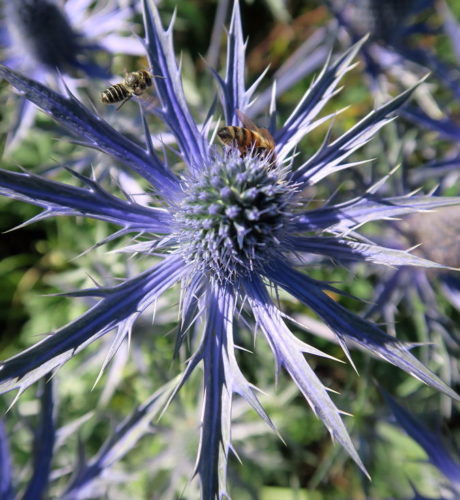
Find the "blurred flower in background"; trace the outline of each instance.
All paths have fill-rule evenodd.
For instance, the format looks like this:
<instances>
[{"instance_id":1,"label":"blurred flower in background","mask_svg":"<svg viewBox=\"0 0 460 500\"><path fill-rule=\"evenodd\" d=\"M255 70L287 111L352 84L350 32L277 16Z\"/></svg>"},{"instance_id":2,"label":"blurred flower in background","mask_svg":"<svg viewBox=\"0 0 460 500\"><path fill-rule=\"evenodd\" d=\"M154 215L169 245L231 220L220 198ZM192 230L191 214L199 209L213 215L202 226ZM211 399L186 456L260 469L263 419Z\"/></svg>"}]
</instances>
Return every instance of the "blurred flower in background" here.
<instances>
[{"instance_id":1,"label":"blurred flower in background","mask_svg":"<svg viewBox=\"0 0 460 500\"><path fill-rule=\"evenodd\" d=\"M460 353L460 335L455 310L460 310L460 282L456 272L447 270L426 270L404 267L394 270L387 269L379 275L373 299L366 312L366 316L376 319L383 318L387 329L392 335L396 335L399 316L404 316L404 311L410 311L414 324L411 329L407 329L399 334L409 340L435 344L424 349L423 357L439 370L445 380L452 384L458 384L460 380L460 367L458 362ZM443 264L452 269L458 269L460 265L460 211L455 207L438 209L434 212L414 214L394 223L393 228L381 235L380 242L397 249L413 247L412 253ZM450 415L452 408L448 403L445 412ZM401 304L405 310L401 312Z\"/></svg>"},{"instance_id":2,"label":"blurred flower in background","mask_svg":"<svg viewBox=\"0 0 460 500\"><path fill-rule=\"evenodd\" d=\"M460 94L460 25L445 0L411 0L380 2L376 0L330 0L326 2L337 21L339 28L337 38L346 46L368 33L369 38L361 53L368 82L377 102L387 97L391 89L409 88L424 75L431 74L424 84L420 85L414 95L414 103L404 109L401 114L419 128L437 132L442 139L453 140L458 144L460 135L456 117ZM456 153L446 155L445 149L442 154L453 167L458 165L458 157ZM437 162L441 160L437 151ZM427 161L433 158L428 156Z\"/></svg>"},{"instance_id":3,"label":"blurred flower in background","mask_svg":"<svg viewBox=\"0 0 460 500\"><path fill-rule=\"evenodd\" d=\"M444 61L436 52L432 40L441 33L443 27L454 48L458 46L458 29L454 29L455 22L446 2L430 0L390 0L382 3L377 0L327 0L327 4L337 20L340 27L345 31L352 42L369 33L369 41L363 49L365 68L372 82L372 87L377 90L380 85L378 81L387 73L405 86L413 84L411 74L417 75L428 70L432 71L439 79L455 96L459 97L458 84L460 80L460 71L449 61ZM437 21L432 22L435 16ZM345 38L339 33L340 38ZM440 15L436 16L437 11Z\"/></svg>"}]
</instances>

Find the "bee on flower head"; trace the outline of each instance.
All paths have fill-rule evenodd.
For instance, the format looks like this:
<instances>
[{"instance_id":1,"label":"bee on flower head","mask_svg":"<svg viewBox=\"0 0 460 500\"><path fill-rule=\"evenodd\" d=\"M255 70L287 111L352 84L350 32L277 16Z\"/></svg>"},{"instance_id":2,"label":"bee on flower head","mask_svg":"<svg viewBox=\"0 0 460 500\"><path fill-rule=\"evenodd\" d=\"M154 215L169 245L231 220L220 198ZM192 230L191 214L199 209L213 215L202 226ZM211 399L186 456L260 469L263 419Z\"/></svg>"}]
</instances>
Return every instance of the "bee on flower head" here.
<instances>
[{"instance_id":1,"label":"bee on flower head","mask_svg":"<svg viewBox=\"0 0 460 500\"><path fill-rule=\"evenodd\" d=\"M117 109L118 109L128 100L133 96L141 96L147 88L152 86L153 82L153 78L163 78L153 74L146 70L140 70L135 72L126 73L123 82L112 85L101 93L101 102L108 104L121 103Z\"/></svg>"},{"instance_id":2,"label":"bee on flower head","mask_svg":"<svg viewBox=\"0 0 460 500\"><path fill-rule=\"evenodd\" d=\"M268 129L258 127L245 115L240 110L236 110L237 115L244 127L232 126L226 126L219 129L217 133L218 137L225 145L238 148L242 158L248 154L257 155L271 159L273 164L276 160L275 151L275 143L273 138Z\"/></svg>"}]
</instances>

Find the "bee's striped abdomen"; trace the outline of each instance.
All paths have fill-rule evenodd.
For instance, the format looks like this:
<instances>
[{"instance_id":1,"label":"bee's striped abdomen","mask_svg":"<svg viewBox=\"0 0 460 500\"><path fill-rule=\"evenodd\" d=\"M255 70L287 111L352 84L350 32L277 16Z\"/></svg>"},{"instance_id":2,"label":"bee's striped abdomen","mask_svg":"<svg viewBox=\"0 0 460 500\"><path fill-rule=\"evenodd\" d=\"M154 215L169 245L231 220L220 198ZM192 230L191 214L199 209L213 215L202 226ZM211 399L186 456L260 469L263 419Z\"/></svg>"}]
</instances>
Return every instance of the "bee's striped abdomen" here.
<instances>
[{"instance_id":1,"label":"bee's striped abdomen","mask_svg":"<svg viewBox=\"0 0 460 500\"><path fill-rule=\"evenodd\" d=\"M101 95L101 101L104 103L116 103L122 101L127 98L130 94L126 88L124 84L115 84L103 91Z\"/></svg>"},{"instance_id":2,"label":"bee's striped abdomen","mask_svg":"<svg viewBox=\"0 0 460 500\"><path fill-rule=\"evenodd\" d=\"M240 127L232 127L234 132L237 143L243 146L247 145L248 141L250 141L250 136L249 138L247 129Z\"/></svg>"}]
</instances>

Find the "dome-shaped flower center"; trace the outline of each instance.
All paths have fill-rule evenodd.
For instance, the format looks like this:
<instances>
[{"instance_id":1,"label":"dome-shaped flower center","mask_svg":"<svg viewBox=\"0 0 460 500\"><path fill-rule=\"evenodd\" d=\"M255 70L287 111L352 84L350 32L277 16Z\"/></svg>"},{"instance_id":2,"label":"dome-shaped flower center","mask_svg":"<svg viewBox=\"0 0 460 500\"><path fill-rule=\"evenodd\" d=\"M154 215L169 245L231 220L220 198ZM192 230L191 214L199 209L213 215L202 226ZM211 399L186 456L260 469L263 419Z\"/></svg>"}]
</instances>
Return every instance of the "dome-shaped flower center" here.
<instances>
[{"instance_id":1,"label":"dome-shaped flower center","mask_svg":"<svg viewBox=\"0 0 460 500\"><path fill-rule=\"evenodd\" d=\"M219 158L198 177L190 180L185 185L185 196L176 213L180 249L186 261L197 266L212 278L221 281L233 281L238 277L260 268L276 253L280 252L280 248L289 218L290 205L297 188L284 180L278 167L272 166L257 157L240 158L238 154L231 154L224 158Z\"/></svg>"}]
</instances>

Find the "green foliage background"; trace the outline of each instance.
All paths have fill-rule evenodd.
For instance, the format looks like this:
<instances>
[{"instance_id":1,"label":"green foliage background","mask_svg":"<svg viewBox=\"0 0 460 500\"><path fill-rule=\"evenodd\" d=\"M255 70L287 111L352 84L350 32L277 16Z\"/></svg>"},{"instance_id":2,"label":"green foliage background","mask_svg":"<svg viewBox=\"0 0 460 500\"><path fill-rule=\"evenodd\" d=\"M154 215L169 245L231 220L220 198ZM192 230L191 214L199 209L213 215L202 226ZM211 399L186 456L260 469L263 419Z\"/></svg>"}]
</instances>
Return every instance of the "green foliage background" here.
<instances>
[{"instance_id":1,"label":"green foliage background","mask_svg":"<svg viewBox=\"0 0 460 500\"><path fill-rule=\"evenodd\" d=\"M325 384L342 394L334 398L339 407L355 417L344 417L373 480L369 483L339 447L333 443L323 426L282 375L276 387L271 353L261 341L255 347L256 355L241 352L240 361L248 376L268 393L264 401L285 443L260 424L252 411L242 409L235 419L235 444L243 463L233 460L229 487L235 499L288 500L308 500L409 498L412 492L409 480L425 495L440 495L431 485L438 472L425 462L424 452L391 423L376 385L376 380L429 422L458 437L459 417L440 396L392 367L354 351L353 355L360 377L349 366L322 359L313 360L314 368ZM105 280L109 276L124 276L131 267L142 267L142 261L128 262L123 254L107 253L121 243L110 243L76 257L114 230L104 223L76 217L52 219L0 235L0 358L9 357L81 314L89 306L82 301L47 295L92 285L92 279ZM91 391L100 365L90 360L98 354L98 342L60 370L57 379L60 395L58 424L63 425L87 415L88 419L61 447L56 464L63 472L50 496L64 483L76 459L79 440L88 457L95 453L116 423L179 371L181 360L173 360L176 294L171 293L158 307L154 328L147 320L136 328L132 343L130 360L119 375L121 381L113 394L104 396L107 373ZM193 381L180 395L160 421L152 423L152 434L145 436L117 469L129 472L128 479L111 492L109 498L151 499L165 486L175 462L153 462L155 454L181 453L192 471L200 416L195 404L200 380ZM290 2L254 0L242 3L244 30L249 39L247 81L253 81L270 62L266 86L278 67L316 29L330 18L322 2L294 0ZM216 88L200 56L207 53L216 1L183 0L179 4L174 43L183 56L184 86L197 114L208 107ZM49 119L40 114L34 128L18 149L2 158L2 167L13 169L17 166L37 172L62 163L82 150L68 141L57 140L60 136ZM18 400L8 424L12 437L11 446L20 485L27 481L30 471L31 428L35 425L38 407L32 388ZM352 106L334 122L333 135L352 126L372 108L373 103L363 79L361 66L345 79L343 91L331 102L330 109ZM370 300L377 278L360 265L350 270L323 264L312 268L311 273L316 278L337 282L350 295ZM0 200L0 229L5 232L37 214L38 210L15 201ZM397 331L408 340L423 336L423 303L418 310L400 310ZM346 195L357 186L354 176L347 175L319 188L314 197L325 199L335 188ZM306 78L279 99L279 111L285 116L307 88L311 78ZM12 117L11 89L2 84L0 95L5 102L0 130L3 145ZM376 141L357 156L357 160L373 156L384 168L388 168L387 158ZM294 318L312 314L285 296L280 296L285 310ZM321 338L313 340L315 346L346 362L341 348ZM320 145L327 127L315 132L305 140L304 155L308 155ZM126 67L136 68L143 62L119 57L113 66L121 75ZM426 43L435 44L446 60L452 59L443 37ZM50 176L57 181L75 182L64 169L56 168ZM334 297L358 313L364 304L350 298ZM165 1L160 4L165 18L169 18L177 2ZM396 125L391 125L380 134L391 143ZM87 94L96 101L101 84L93 84ZM138 108L130 102L119 112L135 114ZM439 301L448 316L458 314L439 297ZM312 336L294 326L295 334L312 341ZM452 0L450 6L460 18L460 5ZM441 141L434 148L441 153L446 146ZM419 157L411 157L415 169ZM407 132L409 124L397 125ZM154 465L156 474L148 473ZM187 478L180 478L185 488ZM439 372L440 366L430 367Z\"/></svg>"}]
</instances>

